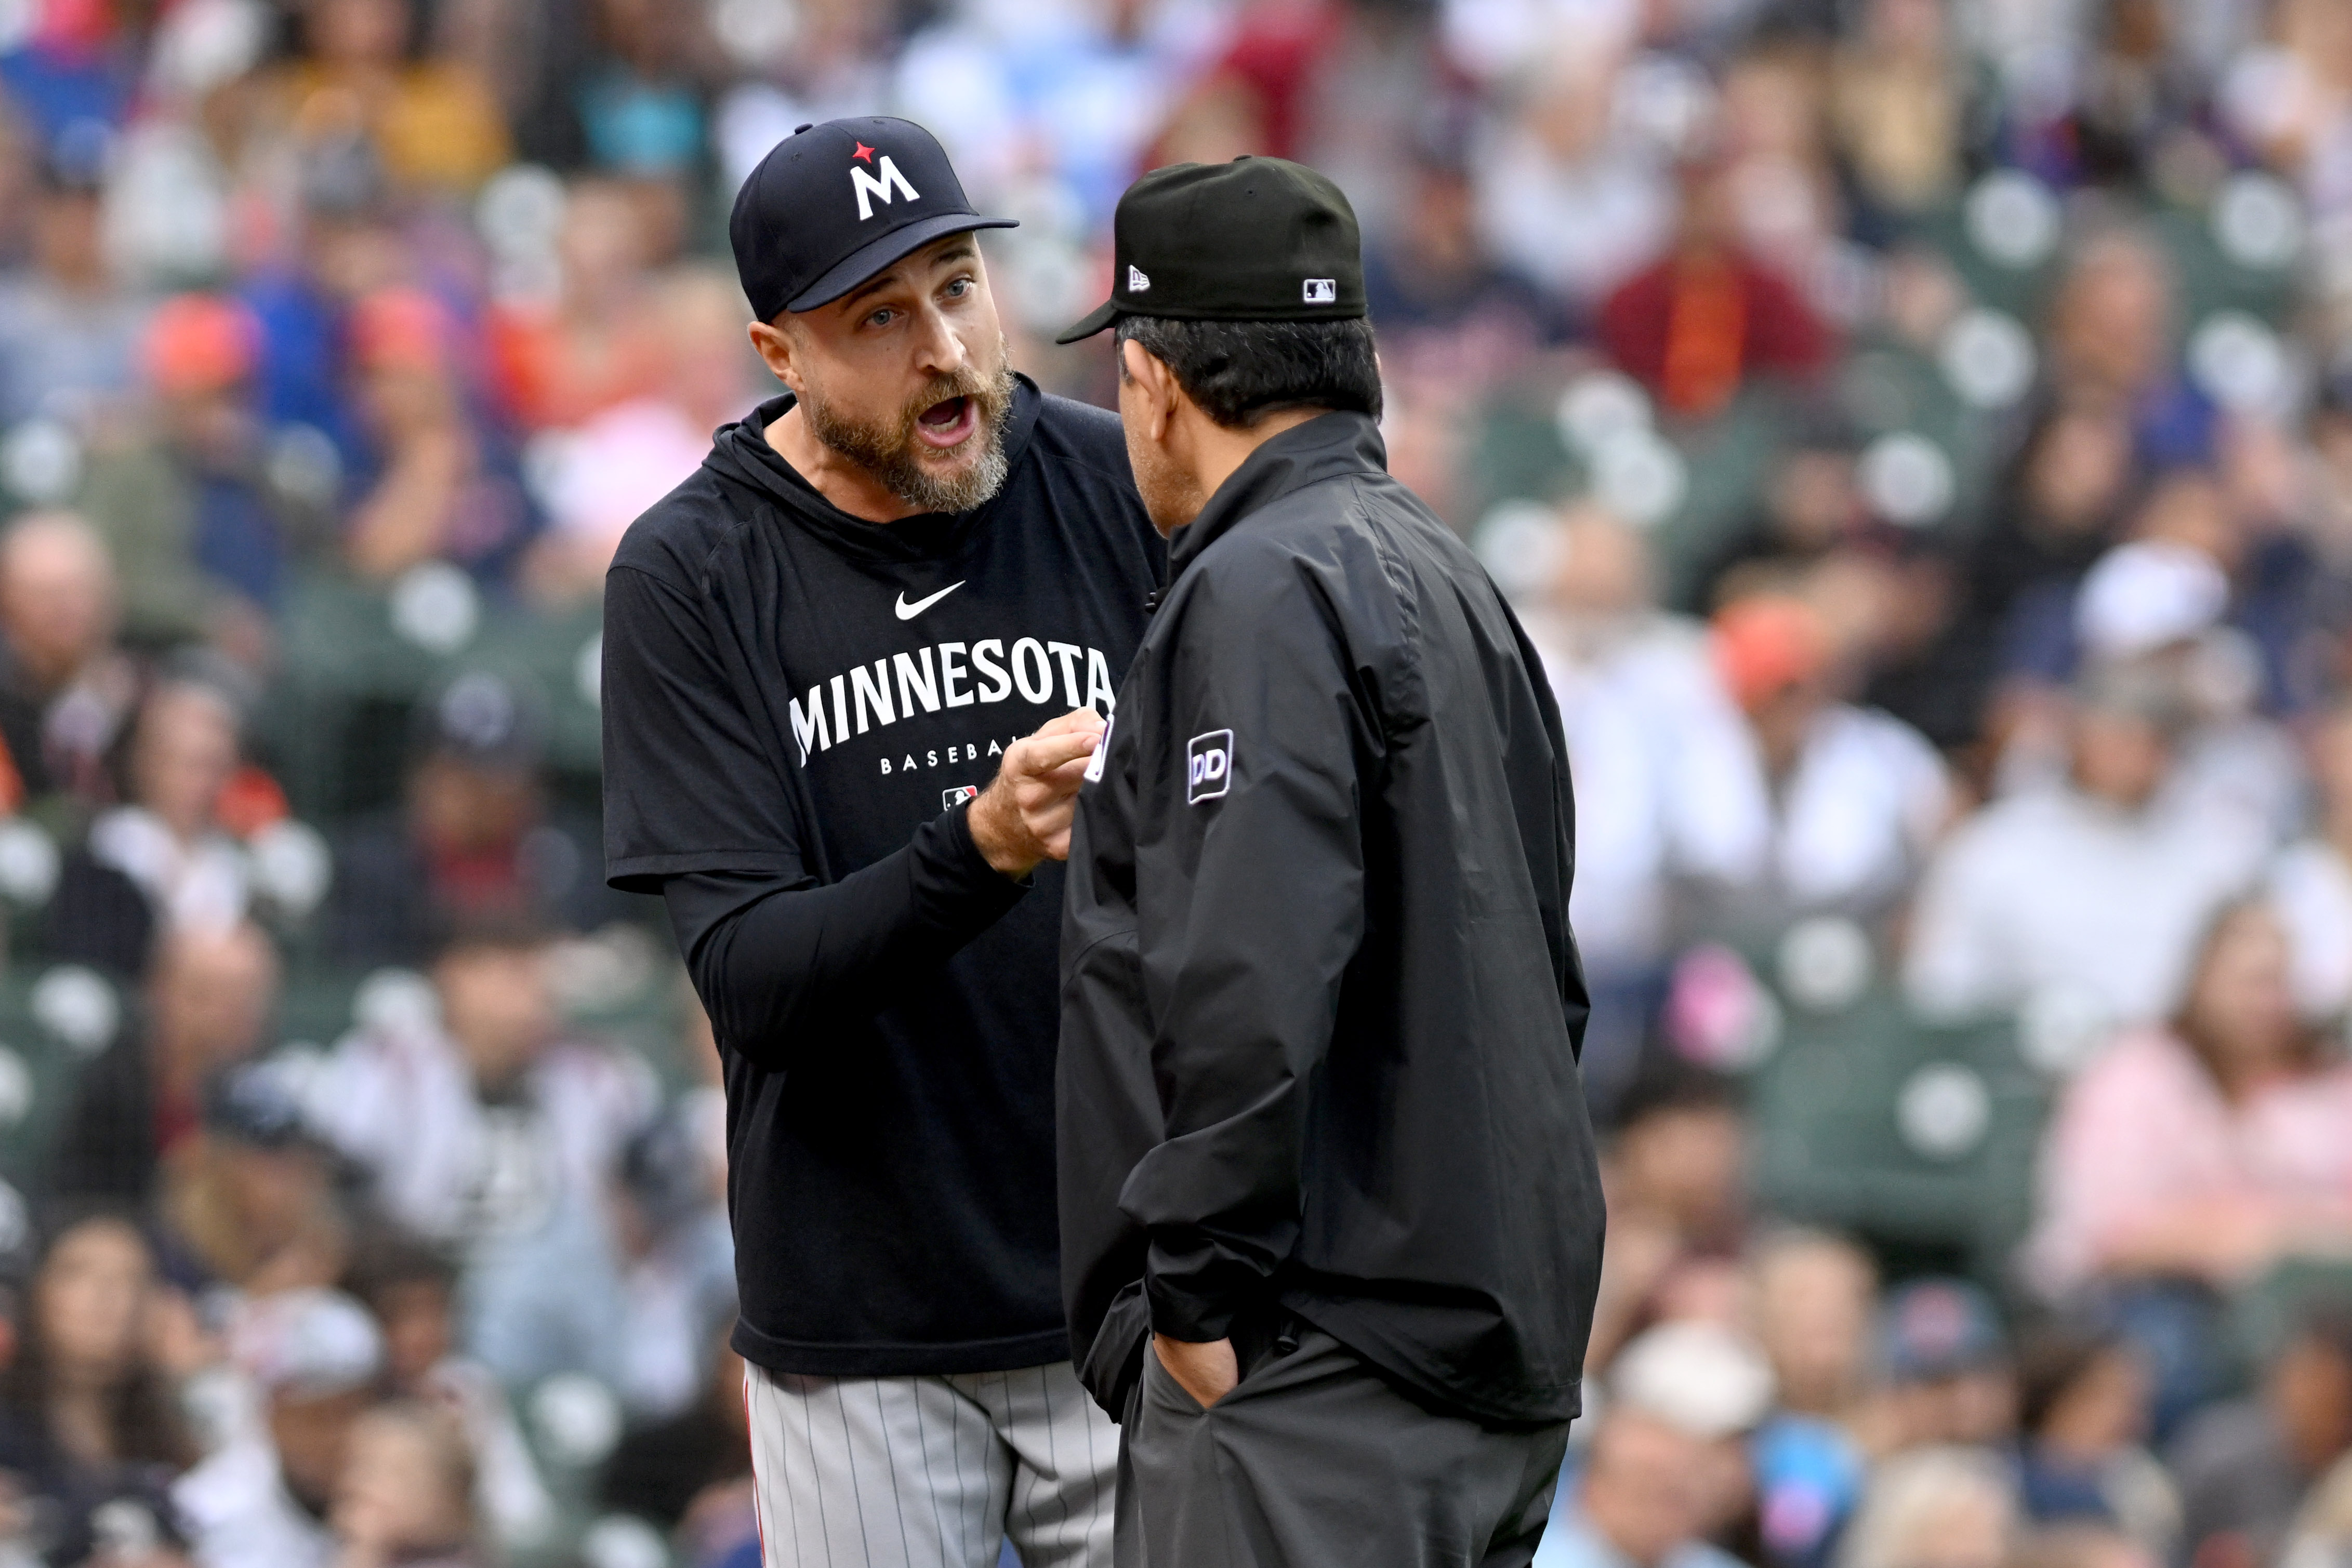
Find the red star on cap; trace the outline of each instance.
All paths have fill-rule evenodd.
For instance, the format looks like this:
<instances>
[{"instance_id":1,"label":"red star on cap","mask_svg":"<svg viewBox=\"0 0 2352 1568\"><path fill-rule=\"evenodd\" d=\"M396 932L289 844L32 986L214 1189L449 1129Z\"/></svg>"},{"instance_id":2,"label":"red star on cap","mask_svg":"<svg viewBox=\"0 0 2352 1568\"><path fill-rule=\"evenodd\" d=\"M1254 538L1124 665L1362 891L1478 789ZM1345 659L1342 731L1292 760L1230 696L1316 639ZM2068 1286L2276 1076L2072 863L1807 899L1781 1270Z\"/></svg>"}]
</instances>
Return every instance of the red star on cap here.
<instances>
[{"instance_id":1,"label":"red star on cap","mask_svg":"<svg viewBox=\"0 0 2352 1568\"><path fill-rule=\"evenodd\" d=\"M875 149L859 141L852 156L856 159L866 162L870 164Z\"/></svg>"}]
</instances>

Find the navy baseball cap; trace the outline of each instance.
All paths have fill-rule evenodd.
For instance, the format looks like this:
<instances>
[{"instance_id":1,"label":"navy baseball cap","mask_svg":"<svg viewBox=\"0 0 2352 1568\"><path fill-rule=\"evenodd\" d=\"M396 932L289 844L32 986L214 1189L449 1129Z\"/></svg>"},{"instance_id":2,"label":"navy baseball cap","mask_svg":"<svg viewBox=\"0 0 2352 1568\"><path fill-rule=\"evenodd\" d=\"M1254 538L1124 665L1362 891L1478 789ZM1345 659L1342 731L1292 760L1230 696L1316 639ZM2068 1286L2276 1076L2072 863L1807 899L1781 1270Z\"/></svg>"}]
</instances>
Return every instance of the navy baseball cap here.
<instances>
[{"instance_id":1,"label":"navy baseball cap","mask_svg":"<svg viewBox=\"0 0 2352 1568\"><path fill-rule=\"evenodd\" d=\"M784 311L805 311L836 299L917 249L950 234L1017 225L1016 220L982 217L972 209L942 147L927 130L902 118L867 117L803 125L767 154L739 190L730 216L730 234L740 284L757 319L769 322Z\"/></svg>"}]
</instances>

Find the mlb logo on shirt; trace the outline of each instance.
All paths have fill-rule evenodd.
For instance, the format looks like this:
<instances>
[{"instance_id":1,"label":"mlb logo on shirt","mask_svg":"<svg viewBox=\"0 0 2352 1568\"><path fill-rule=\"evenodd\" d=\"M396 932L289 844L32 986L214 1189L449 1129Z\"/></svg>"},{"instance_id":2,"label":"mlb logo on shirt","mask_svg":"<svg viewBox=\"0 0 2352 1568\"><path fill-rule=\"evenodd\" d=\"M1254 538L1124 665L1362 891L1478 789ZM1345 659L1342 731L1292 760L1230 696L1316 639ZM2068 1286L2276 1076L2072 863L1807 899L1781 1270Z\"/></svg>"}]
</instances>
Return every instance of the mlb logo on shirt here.
<instances>
[{"instance_id":1,"label":"mlb logo on shirt","mask_svg":"<svg viewBox=\"0 0 2352 1568\"><path fill-rule=\"evenodd\" d=\"M942 792L942 810L951 810L975 798L980 791L977 786L966 786L950 787Z\"/></svg>"},{"instance_id":2,"label":"mlb logo on shirt","mask_svg":"<svg viewBox=\"0 0 2352 1568\"><path fill-rule=\"evenodd\" d=\"M1234 736L1230 729L1221 729L1193 737L1188 746L1187 781L1187 806L1226 795L1231 780Z\"/></svg>"},{"instance_id":3,"label":"mlb logo on shirt","mask_svg":"<svg viewBox=\"0 0 2352 1568\"><path fill-rule=\"evenodd\" d=\"M1308 278L1304 280L1303 301L1310 305L1327 305L1336 303L1336 280L1331 278Z\"/></svg>"}]
</instances>

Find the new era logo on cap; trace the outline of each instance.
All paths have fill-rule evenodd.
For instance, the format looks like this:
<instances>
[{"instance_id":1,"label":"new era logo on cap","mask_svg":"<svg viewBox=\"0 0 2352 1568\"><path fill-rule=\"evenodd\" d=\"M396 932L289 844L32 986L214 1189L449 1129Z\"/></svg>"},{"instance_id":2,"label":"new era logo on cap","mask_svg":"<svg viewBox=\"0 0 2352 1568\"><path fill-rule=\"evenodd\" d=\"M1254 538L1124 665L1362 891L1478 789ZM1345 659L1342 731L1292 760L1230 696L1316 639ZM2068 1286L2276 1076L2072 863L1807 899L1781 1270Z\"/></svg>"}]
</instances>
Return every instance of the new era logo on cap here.
<instances>
[{"instance_id":1,"label":"new era logo on cap","mask_svg":"<svg viewBox=\"0 0 2352 1568\"><path fill-rule=\"evenodd\" d=\"M1129 265L1127 276L1127 286L1129 293L1140 293L1148 291L1151 286L1150 277L1138 267Z\"/></svg>"},{"instance_id":2,"label":"new era logo on cap","mask_svg":"<svg viewBox=\"0 0 2352 1568\"><path fill-rule=\"evenodd\" d=\"M1307 278L1303 281L1303 302L1311 305L1328 305L1337 301L1337 281L1332 278Z\"/></svg>"}]
</instances>

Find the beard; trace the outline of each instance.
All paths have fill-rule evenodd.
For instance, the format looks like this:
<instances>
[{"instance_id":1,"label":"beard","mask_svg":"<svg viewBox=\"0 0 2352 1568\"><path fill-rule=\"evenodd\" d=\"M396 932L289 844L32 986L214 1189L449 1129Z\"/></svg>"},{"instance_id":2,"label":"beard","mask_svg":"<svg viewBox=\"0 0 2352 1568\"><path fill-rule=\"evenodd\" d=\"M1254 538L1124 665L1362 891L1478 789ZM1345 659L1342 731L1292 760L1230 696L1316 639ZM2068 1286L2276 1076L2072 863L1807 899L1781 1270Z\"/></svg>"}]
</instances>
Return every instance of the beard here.
<instances>
[{"instance_id":1,"label":"beard","mask_svg":"<svg viewBox=\"0 0 2352 1568\"><path fill-rule=\"evenodd\" d=\"M1003 437L1013 406L1015 384L1004 342L1000 337L997 370L990 375L969 364L954 375L937 377L893 417L866 420L846 413L810 384L799 402L812 434L827 447L864 467L895 496L928 512L961 513L983 505L1000 491L1010 471ZM960 397L971 401L977 416L972 433L960 446L972 455L950 474L936 473L926 462L960 451L928 446L916 433L921 414L940 402Z\"/></svg>"}]
</instances>

